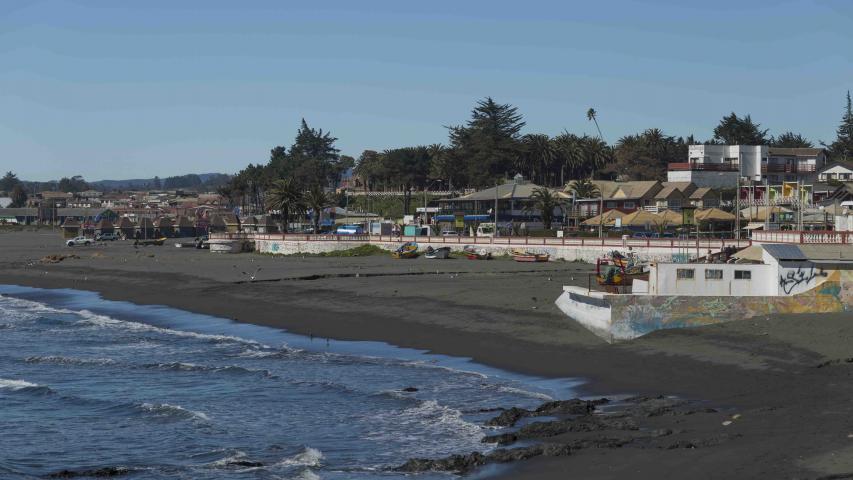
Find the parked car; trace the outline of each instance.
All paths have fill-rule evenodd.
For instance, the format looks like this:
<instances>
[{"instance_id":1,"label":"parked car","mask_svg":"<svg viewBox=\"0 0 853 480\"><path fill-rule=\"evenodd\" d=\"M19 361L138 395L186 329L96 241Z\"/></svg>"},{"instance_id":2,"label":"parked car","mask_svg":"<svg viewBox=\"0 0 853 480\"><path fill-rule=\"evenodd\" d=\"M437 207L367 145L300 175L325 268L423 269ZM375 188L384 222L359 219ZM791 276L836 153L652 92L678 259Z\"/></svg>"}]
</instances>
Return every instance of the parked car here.
<instances>
[{"instance_id":1,"label":"parked car","mask_svg":"<svg viewBox=\"0 0 853 480\"><path fill-rule=\"evenodd\" d=\"M444 230L440 233L442 237L456 237L460 236L459 232L458 232L454 230Z\"/></svg>"},{"instance_id":2,"label":"parked car","mask_svg":"<svg viewBox=\"0 0 853 480\"><path fill-rule=\"evenodd\" d=\"M95 240L98 241L112 241L119 240L119 236L115 233L109 232L105 233L100 233L95 236Z\"/></svg>"},{"instance_id":3,"label":"parked car","mask_svg":"<svg viewBox=\"0 0 853 480\"><path fill-rule=\"evenodd\" d=\"M642 239L655 238L655 234L652 232L639 231L641 232L634 232L632 236L632 238L638 239Z\"/></svg>"},{"instance_id":4,"label":"parked car","mask_svg":"<svg viewBox=\"0 0 853 480\"><path fill-rule=\"evenodd\" d=\"M92 244L93 240L84 236L78 236L78 237L68 240L66 243L67 246L72 247L79 245L83 245L87 246Z\"/></svg>"}]
</instances>

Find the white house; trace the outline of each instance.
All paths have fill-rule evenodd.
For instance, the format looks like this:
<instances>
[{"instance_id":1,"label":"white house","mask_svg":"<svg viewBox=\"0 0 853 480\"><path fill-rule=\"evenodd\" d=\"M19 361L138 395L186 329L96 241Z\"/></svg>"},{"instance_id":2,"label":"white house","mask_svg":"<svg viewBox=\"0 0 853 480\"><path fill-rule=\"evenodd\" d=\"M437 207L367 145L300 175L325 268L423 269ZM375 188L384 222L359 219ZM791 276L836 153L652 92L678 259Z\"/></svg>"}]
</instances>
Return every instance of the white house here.
<instances>
[{"instance_id":1,"label":"white house","mask_svg":"<svg viewBox=\"0 0 853 480\"><path fill-rule=\"evenodd\" d=\"M826 182L832 180L843 182L848 182L853 181L853 166L839 163L833 163L820 170L818 174L818 178L820 182Z\"/></svg>"}]
</instances>

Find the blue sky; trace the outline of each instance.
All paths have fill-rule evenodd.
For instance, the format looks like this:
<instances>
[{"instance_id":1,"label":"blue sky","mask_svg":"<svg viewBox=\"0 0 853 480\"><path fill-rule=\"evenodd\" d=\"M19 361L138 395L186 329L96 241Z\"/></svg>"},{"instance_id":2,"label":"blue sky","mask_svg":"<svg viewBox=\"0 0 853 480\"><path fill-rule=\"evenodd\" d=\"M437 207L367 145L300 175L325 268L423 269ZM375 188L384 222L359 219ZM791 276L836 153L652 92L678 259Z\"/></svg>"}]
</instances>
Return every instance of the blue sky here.
<instances>
[{"instance_id":1,"label":"blue sky","mask_svg":"<svg viewBox=\"0 0 853 480\"><path fill-rule=\"evenodd\" d=\"M0 170L13 170L25 179L44 180L79 174L91 179L167 176L192 172L235 172L250 162L265 163L273 145L290 145L302 116L310 125L332 131L343 153L357 157L363 151L447 141L446 125L464 123L475 101L486 96L518 106L527 123L525 133L594 132L584 113L595 106L605 138L611 142L623 135L658 126L669 134L708 137L720 118L731 111L750 115L773 133L792 130L815 140L831 141L842 112L845 91L853 88L853 3L848 0L798 1L751 0L702 2L671 0L584 2L548 1L349 1L301 2L248 0L38 1L0 1Z\"/></svg>"}]
</instances>

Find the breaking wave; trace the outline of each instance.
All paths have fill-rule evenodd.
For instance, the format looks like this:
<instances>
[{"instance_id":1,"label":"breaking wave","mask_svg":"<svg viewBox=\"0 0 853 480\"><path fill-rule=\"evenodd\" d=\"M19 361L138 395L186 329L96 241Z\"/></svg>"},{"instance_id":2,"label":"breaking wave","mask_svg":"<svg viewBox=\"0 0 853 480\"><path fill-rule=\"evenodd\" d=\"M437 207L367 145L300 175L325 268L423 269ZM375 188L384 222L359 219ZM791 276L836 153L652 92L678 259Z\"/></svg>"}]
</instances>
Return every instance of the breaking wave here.
<instances>
[{"instance_id":1,"label":"breaking wave","mask_svg":"<svg viewBox=\"0 0 853 480\"><path fill-rule=\"evenodd\" d=\"M172 405L165 403L146 403L136 405L136 409L146 414L149 414L159 418L170 419L175 419L194 420L198 421L209 422L210 418L206 414L202 412L190 410L177 405Z\"/></svg>"},{"instance_id":2,"label":"breaking wave","mask_svg":"<svg viewBox=\"0 0 853 480\"><path fill-rule=\"evenodd\" d=\"M109 328L118 328L135 332L157 333L181 337L197 339L216 342L231 342L248 344L253 345L260 345L260 343L255 341L238 337L226 335L208 334L164 328L139 322L116 319L108 316L97 314L87 310L80 310L82 311L72 312L82 317L81 323L88 324L93 326Z\"/></svg>"},{"instance_id":3,"label":"breaking wave","mask_svg":"<svg viewBox=\"0 0 853 480\"><path fill-rule=\"evenodd\" d=\"M305 447L303 451L292 456L284 459L275 464L275 466L286 467L294 466L315 467L320 465L324 457L320 450L310 447Z\"/></svg>"},{"instance_id":4,"label":"breaking wave","mask_svg":"<svg viewBox=\"0 0 853 480\"><path fill-rule=\"evenodd\" d=\"M113 365L117 363L113 360L108 358L93 358L93 359L56 356L32 356L25 359L25 363L37 363L63 365Z\"/></svg>"},{"instance_id":5,"label":"breaking wave","mask_svg":"<svg viewBox=\"0 0 853 480\"><path fill-rule=\"evenodd\" d=\"M200 365L191 363L175 362L166 363L146 364L142 368L166 371L203 372L235 374L240 374L258 376L269 378L278 378L268 370L264 369L252 369L234 365L230 365L221 367Z\"/></svg>"},{"instance_id":6,"label":"breaking wave","mask_svg":"<svg viewBox=\"0 0 853 480\"><path fill-rule=\"evenodd\" d=\"M0 391L4 390L6 391L19 392L38 393L45 394L54 392L49 387L22 380L8 379L4 379L0 378Z\"/></svg>"}]
</instances>

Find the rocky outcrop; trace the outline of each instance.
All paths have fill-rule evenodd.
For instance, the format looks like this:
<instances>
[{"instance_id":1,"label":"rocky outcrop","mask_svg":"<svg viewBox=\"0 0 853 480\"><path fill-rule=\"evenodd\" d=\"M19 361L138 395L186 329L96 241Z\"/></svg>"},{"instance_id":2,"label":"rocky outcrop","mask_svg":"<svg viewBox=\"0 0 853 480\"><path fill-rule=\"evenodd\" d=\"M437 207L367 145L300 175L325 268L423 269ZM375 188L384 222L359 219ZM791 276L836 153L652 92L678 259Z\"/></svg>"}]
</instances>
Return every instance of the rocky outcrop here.
<instances>
[{"instance_id":1,"label":"rocky outcrop","mask_svg":"<svg viewBox=\"0 0 853 480\"><path fill-rule=\"evenodd\" d=\"M498 449L487 454L476 452L465 455L454 455L439 459L411 459L404 464L394 469L394 471L412 473L432 471L449 472L460 474L468 473L474 469L490 463L508 463L542 456L549 457L569 456L574 451L586 448L621 448L628 440L612 438L596 438L579 440L565 443L548 443L512 449Z\"/></svg>"},{"instance_id":2,"label":"rocky outcrop","mask_svg":"<svg viewBox=\"0 0 853 480\"><path fill-rule=\"evenodd\" d=\"M515 407L505 410L499 415L485 422L487 426L504 427L509 427L514 426L521 418L540 416L575 415L585 415L594 411L597 405L601 405L609 402L608 399L603 398L596 400L586 400L576 399L548 402L541 405L534 410L529 410Z\"/></svg>"},{"instance_id":3,"label":"rocky outcrop","mask_svg":"<svg viewBox=\"0 0 853 480\"><path fill-rule=\"evenodd\" d=\"M592 415L585 415L581 417L544 422L535 422L521 427L518 431L491 436L486 436L481 440L485 443L494 443L505 445L523 439L547 438L571 432L577 433L610 430L639 430L633 418L619 416L611 417Z\"/></svg>"}]
</instances>

